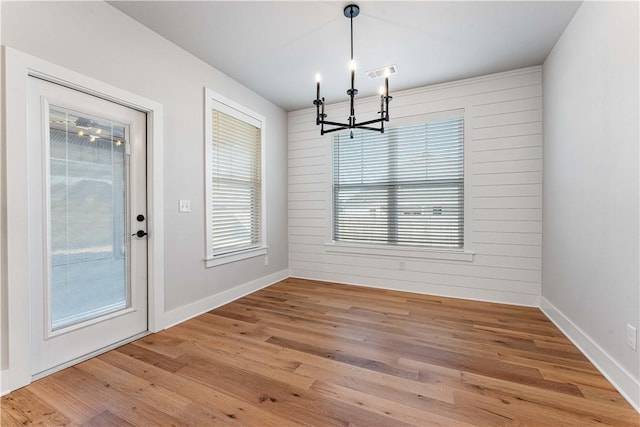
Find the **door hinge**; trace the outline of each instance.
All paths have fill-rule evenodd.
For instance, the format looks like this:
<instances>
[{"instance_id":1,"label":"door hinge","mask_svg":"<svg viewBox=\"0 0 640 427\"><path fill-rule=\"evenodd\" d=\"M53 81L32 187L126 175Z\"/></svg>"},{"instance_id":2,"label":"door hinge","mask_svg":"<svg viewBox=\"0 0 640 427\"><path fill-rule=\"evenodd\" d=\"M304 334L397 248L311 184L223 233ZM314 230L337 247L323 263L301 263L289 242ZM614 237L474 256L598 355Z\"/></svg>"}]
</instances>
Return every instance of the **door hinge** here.
<instances>
[{"instance_id":1,"label":"door hinge","mask_svg":"<svg viewBox=\"0 0 640 427\"><path fill-rule=\"evenodd\" d=\"M130 143L126 143L125 146L125 153L126 155L130 155L131 153L131 147Z\"/></svg>"}]
</instances>

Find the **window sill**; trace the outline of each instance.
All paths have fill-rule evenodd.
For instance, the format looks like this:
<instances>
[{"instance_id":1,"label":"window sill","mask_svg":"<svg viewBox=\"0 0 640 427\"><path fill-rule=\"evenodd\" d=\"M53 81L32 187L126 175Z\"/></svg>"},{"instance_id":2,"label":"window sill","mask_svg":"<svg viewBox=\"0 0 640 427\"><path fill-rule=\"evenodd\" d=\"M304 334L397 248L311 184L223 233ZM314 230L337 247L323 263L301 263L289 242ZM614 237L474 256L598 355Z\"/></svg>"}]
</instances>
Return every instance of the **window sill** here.
<instances>
[{"instance_id":1,"label":"window sill","mask_svg":"<svg viewBox=\"0 0 640 427\"><path fill-rule=\"evenodd\" d=\"M391 257L446 260L472 262L474 257L475 252L460 250L441 250L425 248L407 247L393 246L389 245L383 246L352 243L332 242L324 245L327 252L376 256Z\"/></svg>"},{"instance_id":2,"label":"window sill","mask_svg":"<svg viewBox=\"0 0 640 427\"><path fill-rule=\"evenodd\" d=\"M263 255L266 255L267 251L267 246L261 246L263 247L252 248L244 250L215 256L205 259L205 266L208 268L252 258Z\"/></svg>"}]
</instances>

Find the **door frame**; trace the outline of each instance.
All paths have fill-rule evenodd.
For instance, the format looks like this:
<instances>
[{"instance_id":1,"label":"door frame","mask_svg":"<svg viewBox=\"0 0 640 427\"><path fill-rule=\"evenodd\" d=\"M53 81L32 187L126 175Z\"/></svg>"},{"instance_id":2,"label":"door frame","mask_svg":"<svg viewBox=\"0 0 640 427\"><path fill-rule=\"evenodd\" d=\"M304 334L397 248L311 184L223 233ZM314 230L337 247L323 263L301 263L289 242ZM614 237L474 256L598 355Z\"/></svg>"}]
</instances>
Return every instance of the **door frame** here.
<instances>
[{"instance_id":1,"label":"door frame","mask_svg":"<svg viewBox=\"0 0 640 427\"><path fill-rule=\"evenodd\" d=\"M163 170L162 105L156 102L49 62L8 47L3 47L5 70L4 78L5 102L4 168L3 185L6 197L5 260L5 270L0 276L5 281L7 292L8 323L6 332L8 336L8 370L2 373L2 394L24 386L32 382L31 363L31 327L30 314L31 284L29 258L29 216L41 214L29 211L27 195L29 188L27 129L28 121L27 101L29 77L36 77L144 112L147 117L147 177L148 247L148 331L157 332L164 329L164 289Z\"/></svg>"}]
</instances>

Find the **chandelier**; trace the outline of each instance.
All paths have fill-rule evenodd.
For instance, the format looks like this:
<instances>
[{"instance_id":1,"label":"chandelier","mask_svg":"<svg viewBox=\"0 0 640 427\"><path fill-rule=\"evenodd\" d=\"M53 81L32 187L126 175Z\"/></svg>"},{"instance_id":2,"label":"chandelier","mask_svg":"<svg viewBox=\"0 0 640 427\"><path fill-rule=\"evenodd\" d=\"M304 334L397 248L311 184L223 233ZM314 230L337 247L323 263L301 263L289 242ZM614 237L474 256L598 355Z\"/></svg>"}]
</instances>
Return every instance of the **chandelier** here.
<instances>
[{"instance_id":1,"label":"chandelier","mask_svg":"<svg viewBox=\"0 0 640 427\"><path fill-rule=\"evenodd\" d=\"M357 123L355 113L354 98L358 91L354 86L355 74L355 63L353 55L353 18L357 17L360 11L359 6L352 4L344 7L344 16L350 19L351 39L351 48L350 75L351 87L346 92L350 99L350 114L346 123L335 122L326 120L327 116L324 111L325 105L325 99L320 97L320 75L316 75L316 98L313 102L317 109L316 124L321 126L321 135L332 132L348 129L364 129L384 133L384 122L389 120L389 102L393 99L389 94L389 69L385 73L385 85L380 91L380 104L379 117L375 119ZM325 125L333 127L325 130ZM370 126L379 123L379 127ZM353 131L351 131L350 137L353 138Z\"/></svg>"}]
</instances>

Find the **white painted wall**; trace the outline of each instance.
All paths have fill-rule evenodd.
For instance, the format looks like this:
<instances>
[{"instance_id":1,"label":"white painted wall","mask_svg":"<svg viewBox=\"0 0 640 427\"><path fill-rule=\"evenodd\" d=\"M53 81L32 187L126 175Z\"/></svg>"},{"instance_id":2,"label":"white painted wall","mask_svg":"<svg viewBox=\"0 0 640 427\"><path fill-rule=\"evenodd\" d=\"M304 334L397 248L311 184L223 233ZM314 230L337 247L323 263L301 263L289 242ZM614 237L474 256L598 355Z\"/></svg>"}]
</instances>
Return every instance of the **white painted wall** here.
<instances>
[{"instance_id":1,"label":"white painted wall","mask_svg":"<svg viewBox=\"0 0 640 427\"><path fill-rule=\"evenodd\" d=\"M542 200L542 76L540 66L509 72L395 93L391 106L391 126L418 120L420 115L464 108L465 125L466 251L476 252L473 261L427 259L387 256L361 256L327 251L331 236L331 134L321 137L319 129L315 124L315 109L307 109L289 113L289 260L292 276L466 298L538 306L541 282ZM374 99L357 100L356 111L361 121L374 116L380 102ZM329 120L341 120L348 116L347 104L330 105L327 110ZM326 86L342 82L325 82Z\"/></svg>"},{"instance_id":2,"label":"white painted wall","mask_svg":"<svg viewBox=\"0 0 640 427\"><path fill-rule=\"evenodd\" d=\"M544 155L543 276L542 285L543 307L601 368L640 409L640 352L631 350L625 343L626 323L640 327L639 234L639 136L639 19L637 2L584 2L544 63Z\"/></svg>"},{"instance_id":3,"label":"white painted wall","mask_svg":"<svg viewBox=\"0 0 640 427\"><path fill-rule=\"evenodd\" d=\"M2 385L5 381L3 378L3 373L8 367L8 332L7 334L8 322L7 287L6 274L6 217L5 178L4 173L0 173L0 394L2 391ZM0 96L0 171L4 171L5 159L3 142L5 139L4 97ZM5 93L4 78L4 55L0 54L0 94ZM0 1L0 40L1 42L2 24L2 13L3 5Z\"/></svg>"},{"instance_id":4,"label":"white painted wall","mask_svg":"<svg viewBox=\"0 0 640 427\"><path fill-rule=\"evenodd\" d=\"M2 2L2 45L11 47L160 103L164 106L165 236L165 309L167 317L173 323L208 307L202 303L224 303L222 295L230 298L288 273L287 244L287 199L286 142L287 116L284 111L225 75L103 2ZM264 116L267 130L266 155L267 228L269 265L265 266L261 257L208 269L204 267L205 242L204 195L204 86ZM191 199L192 213L178 213L178 199ZM3 341L10 326L3 316L1 329ZM6 312L7 299L2 298L2 313ZM2 367L6 367L6 354L3 353ZM7 286L2 283L3 296Z\"/></svg>"}]
</instances>

